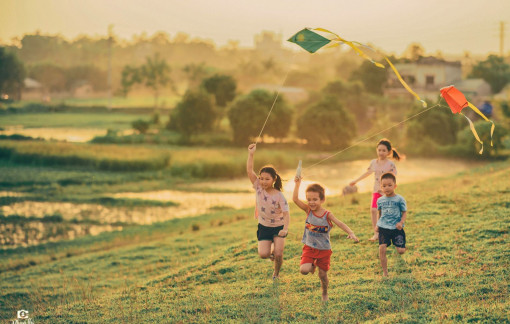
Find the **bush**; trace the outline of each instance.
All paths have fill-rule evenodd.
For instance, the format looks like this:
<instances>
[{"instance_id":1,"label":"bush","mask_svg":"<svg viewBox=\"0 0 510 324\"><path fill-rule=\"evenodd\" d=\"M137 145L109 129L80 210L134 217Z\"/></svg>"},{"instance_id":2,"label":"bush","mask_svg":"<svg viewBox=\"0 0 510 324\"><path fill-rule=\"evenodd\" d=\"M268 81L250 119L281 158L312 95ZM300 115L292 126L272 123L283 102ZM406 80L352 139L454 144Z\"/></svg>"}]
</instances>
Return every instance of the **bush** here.
<instances>
[{"instance_id":1,"label":"bush","mask_svg":"<svg viewBox=\"0 0 510 324\"><path fill-rule=\"evenodd\" d=\"M204 90L188 90L181 101L172 113L167 129L175 129L180 132L183 137L188 141L191 136L212 130L218 115L214 108L212 97Z\"/></svg>"},{"instance_id":2,"label":"bush","mask_svg":"<svg viewBox=\"0 0 510 324\"><path fill-rule=\"evenodd\" d=\"M356 125L354 117L350 113L345 110L337 98L333 96L327 96L315 105L309 108L298 120L297 135L307 140L309 145L316 146L319 148L339 148L346 147L349 143L356 135Z\"/></svg>"},{"instance_id":3,"label":"bush","mask_svg":"<svg viewBox=\"0 0 510 324\"><path fill-rule=\"evenodd\" d=\"M474 122L474 125L480 138L484 144L483 148L484 148L482 155L479 155L479 153L481 146L474 137L469 126L460 131L458 135L458 143L449 149L452 151L461 156L469 156L487 158L493 157L497 155L499 150L504 149L504 139L509 133L507 129L500 124L495 124L495 128L493 136L493 146L490 145L491 140L490 136L490 132L492 125L491 123L483 121Z\"/></svg>"},{"instance_id":4,"label":"bush","mask_svg":"<svg viewBox=\"0 0 510 324\"><path fill-rule=\"evenodd\" d=\"M145 134L149 128L151 123L140 119L132 122L132 127L141 134Z\"/></svg>"}]
</instances>

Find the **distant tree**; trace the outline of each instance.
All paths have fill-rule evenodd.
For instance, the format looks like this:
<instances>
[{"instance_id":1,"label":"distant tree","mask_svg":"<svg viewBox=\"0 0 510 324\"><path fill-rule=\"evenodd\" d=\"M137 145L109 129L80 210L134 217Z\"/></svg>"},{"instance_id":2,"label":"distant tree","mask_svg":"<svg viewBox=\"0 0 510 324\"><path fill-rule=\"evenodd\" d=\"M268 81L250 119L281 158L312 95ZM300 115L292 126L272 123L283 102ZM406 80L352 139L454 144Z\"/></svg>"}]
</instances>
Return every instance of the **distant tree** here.
<instances>
[{"instance_id":1,"label":"distant tree","mask_svg":"<svg viewBox=\"0 0 510 324\"><path fill-rule=\"evenodd\" d=\"M181 101L177 105L173 111L170 118L171 118L170 126L180 132L184 139L188 140L194 135L206 132L212 130L214 124L217 116L212 97L205 91L201 89L196 90L188 90Z\"/></svg>"},{"instance_id":2,"label":"distant tree","mask_svg":"<svg viewBox=\"0 0 510 324\"><path fill-rule=\"evenodd\" d=\"M440 145L454 144L457 140L457 133L461 126L458 119L455 118L448 109L444 109L438 108L427 113L416 119L412 120L407 123L407 139L411 142L417 143L421 141L425 138L431 139L433 143Z\"/></svg>"},{"instance_id":3,"label":"distant tree","mask_svg":"<svg viewBox=\"0 0 510 324\"><path fill-rule=\"evenodd\" d=\"M150 126L150 123L141 119L137 120L132 122L132 127L141 134L145 134L148 130Z\"/></svg>"},{"instance_id":4,"label":"distant tree","mask_svg":"<svg viewBox=\"0 0 510 324\"><path fill-rule=\"evenodd\" d=\"M412 61L416 61L425 55L425 51L422 45L418 43L411 43L406 49L404 52L402 56Z\"/></svg>"},{"instance_id":5,"label":"distant tree","mask_svg":"<svg viewBox=\"0 0 510 324\"><path fill-rule=\"evenodd\" d=\"M23 86L23 82L26 74L24 66L22 62L18 59L16 55L8 51L4 47L0 47L0 95L7 94L18 98L19 100L21 97L21 90Z\"/></svg>"},{"instance_id":6,"label":"distant tree","mask_svg":"<svg viewBox=\"0 0 510 324\"><path fill-rule=\"evenodd\" d=\"M96 67L92 65L80 65L71 67L65 70L66 78L66 87L69 91L81 82L88 82L92 86L94 90L98 91L107 89L107 78L106 71L101 70Z\"/></svg>"},{"instance_id":7,"label":"distant tree","mask_svg":"<svg viewBox=\"0 0 510 324\"><path fill-rule=\"evenodd\" d=\"M208 75L209 73L208 69L205 64L203 62L199 64L192 63L185 65L182 69L188 81L188 89L197 87Z\"/></svg>"},{"instance_id":8,"label":"distant tree","mask_svg":"<svg viewBox=\"0 0 510 324\"><path fill-rule=\"evenodd\" d=\"M492 125L491 123L483 121L476 121L474 125L480 138L484 144L484 149L481 157L488 157L496 155L498 151L504 148L503 140L510 132L502 125L496 123L494 133L492 138L493 142L492 148L490 144L491 139L490 132ZM475 139L469 126L468 126L459 132L458 137L458 146L461 150L461 152L474 157L479 157L479 152L481 145Z\"/></svg>"},{"instance_id":9,"label":"distant tree","mask_svg":"<svg viewBox=\"0 0 510 324\"><path fill-rule=\"evenodd\" d=\"M350 77L350 81L361 81L367 91L372 93L382 95L383 93L383 88L387 81L387 73L386 69L382 69L377 67L370 62L364 61L358 69L354 70Z\"/></svg>"},{"instance_id":10,"label":"distant tree","mask_svg":"<svg viewBox=\"0 0 510 324\"><path fill-rule=\"evenodd\" d=\"M33 65L28 68L28 76L41 83L43 87L51 92L57 92L66 90L67 82L66 70L63 68L54 64L48 63L42 63Z\"/></svg>"},{"instance_id":11,"label":"distant tree","mask_svg":"<svg viewBox=\"0 0 510 324\"><path fill-rule=\"evenodd\" d=\"M121 84L120 93L125 97L127 96L131 89L133 85L138 84L136 83L141 83L142 79L141 78L141 74L139 69L135 67L132 67L128 65L127 65L123 68L121 76Z\"/></svg>"},{"instance_id":12,"label":"distant tree","mask_svg":"<svg viewBox=\"0 0 510 324\"><path fill-rule=\"evenodd\" d=\"M309 145L319 148L339 148L346 147L356 135L357 128L354 117L344 109L338 98L331 96L327 96L311 107L298 119L297 126L297 134L299 137L307 140Z\"/></svg>"},{"instance_id":13,"label":"distant tree","mask_svg":"<svg viewBox=\"0 0 510 324\"><path fill-rule=\"evenodd\" d=\"M152 89L154 94L154 107L157 107L159 94L162 87L164 87L172 82L169 75L171 71L170 67L165 60L160 58L158 53L151 58L147 57L145 64L140 67L140 74L141 78L146 86Z\"/></svg>"},{"instance_id":14,"label":"distant tree","mask_svg":"<svg viewBox=\"0 0 510 324\"><path fill-rule=\"evenodd\" d=\"M510 65L506 63L503 58L495 55L491 55L485 60L480 62L473 67L472 71L469 76L473 78L481 78L490 84L493 93L499 93L510 81Z\"/></svg>"},{"instance_id":15,"label":"distant tree","mask_svg":"<svg viewBox=\"0 0 510 324\"><path fill-rule=\"evenodd\" d=\"M232 105L228 112L228 116L234 137L234 142L238 144L246 144L253 137L258 136L273 103L276 94L270 92L266 90L257 89L237 99ZM279 97L267 122L264 132L264 134L278 138L282 138L288 135L292 118L292 111L281 96Z\"/></svg>"},{"instance_id":16,"label":"distant tree","mask_svg":"<svg viewBox=\"0 0 510 324\"><path fill-rule=\"evenodd\" d=\"M213 76L203 80L202 85L210 94L213 94L216 100L216 104L221 107L224 107L231 101L235 98L237 85L235 80L232 76L226 75L217 74Z\"/></svg>"}]
</instances>

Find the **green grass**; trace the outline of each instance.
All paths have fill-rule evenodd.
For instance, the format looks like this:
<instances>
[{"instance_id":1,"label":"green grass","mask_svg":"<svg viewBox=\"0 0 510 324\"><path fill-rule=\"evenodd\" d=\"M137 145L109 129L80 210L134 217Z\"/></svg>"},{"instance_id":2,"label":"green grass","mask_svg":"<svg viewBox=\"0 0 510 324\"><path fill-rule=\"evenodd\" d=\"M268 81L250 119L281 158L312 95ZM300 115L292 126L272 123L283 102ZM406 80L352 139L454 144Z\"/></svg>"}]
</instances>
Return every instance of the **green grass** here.
<instances>
[{"instance_id":1,"label":"green grass","mask_svg":"<svg viewBox=\"0 0 510 324\"><path fill-rule=\"evenodd\" d=\"M101 129L124 130L132 128L131 123L136 120L141 118L146 119L150 119L150 114L141 115L122 113L88 113L66 112L56 112L54 113L36 113L8 114L0 115L0 127L13 126L17 126L21 125L25 128L84 128Z\"/></svg>"},{"instance_id":2,"label":"green grass","mask_svg":"<svg viewBox=\"0 0 510 324\"><path fill-rule=\"evenodd\" d=\"M355 231L363 242L355 244L345 239L345 234L337 229L332 232L333 252L328 305L321 306L318 276L303 276L298 273L304 215L291 206L291 225L286 245L280 283L275 284L270 280L272 262L258 258L252 210L227 210L186 219L179 219L153 225L128 227L123 231L32 247L0 251L0 319L14 319L18 309L27 309L36 323L98 323L113 322L136 323L150 322L203 323L247 322L251 323L302 322L330 323L345 322L389 323L472 322L492 323L509 321L508 285L510 260L509 245L509 224L510 165L506 162L491 165L446 178L399 186L397 191L407 199L409 211L406 227L408 251L401 258L391 247L388 257L390 279L382 280L376 244L368 242L370 223L368 212L370 194L360 194L354 197L328 197L326 207Z\"/></svg>"}]
</instances>

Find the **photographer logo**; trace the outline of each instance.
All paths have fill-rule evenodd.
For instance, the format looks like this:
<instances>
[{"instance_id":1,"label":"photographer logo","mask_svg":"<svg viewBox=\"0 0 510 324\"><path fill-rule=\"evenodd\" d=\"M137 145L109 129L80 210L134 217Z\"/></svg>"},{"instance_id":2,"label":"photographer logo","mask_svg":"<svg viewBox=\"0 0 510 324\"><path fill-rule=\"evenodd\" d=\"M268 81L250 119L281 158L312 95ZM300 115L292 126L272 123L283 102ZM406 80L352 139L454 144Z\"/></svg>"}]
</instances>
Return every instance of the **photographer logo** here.
<instances>
[{"instance_id":1,"label":"photographer logo","mask_svg":"<svg viewBox=\"0 0 510 324\"><path fill-rule=\"evenodd\" d=\"M17 319L14 321L12 321L12 324L35 324L29 316L29 312L26 310L18 310L17 313Z\"/></svg>"}]
</instances>

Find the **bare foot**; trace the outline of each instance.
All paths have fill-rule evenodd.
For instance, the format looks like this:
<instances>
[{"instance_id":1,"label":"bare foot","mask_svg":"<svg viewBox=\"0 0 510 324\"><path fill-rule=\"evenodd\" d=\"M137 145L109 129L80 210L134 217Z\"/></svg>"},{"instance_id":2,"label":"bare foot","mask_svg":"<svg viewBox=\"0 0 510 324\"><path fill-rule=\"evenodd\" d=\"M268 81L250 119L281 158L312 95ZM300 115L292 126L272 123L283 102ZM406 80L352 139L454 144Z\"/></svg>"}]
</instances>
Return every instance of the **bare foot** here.
<instances>
[{"instance_id":1,"label":"bare foot","mask_svg":"<svg viewBox=\"0 0 510 324\"><path fill-rule=\"evenodd\" d=\"M274 273L272 277L273 281L278 281L280 279L279 276L280 275L276 275Z\"/></svg>"},{"instance_id":2,"label":"bare foot","mask_svg":"<svg viewBox=\"0 0 510 324\"><path fill-rule=\"evenodd\" d=\"M374 234L369 240L370 241L374 241L378 240L378 234Z\"/></svg>"},{"instance_id":3,"label":"bare foot","mask_svg":"<svg viewBox=\"0 0 510 324\"><path fill-rule=\"evenodd\" d=\"M322 302L327 302L328 300L328 295L326 294L322 294Z\"/></svg>"},{"instance_id":4,"label":"bare foot","mask_svg":"<svg viewBox=\"0 0 510 324\"><path fill-rule=\"evenodd\" d=\"M274 253L271 253L269 257L270 260L273 261L274 261L275 257L274 259Z\"/></svg>"}]
</instances>

